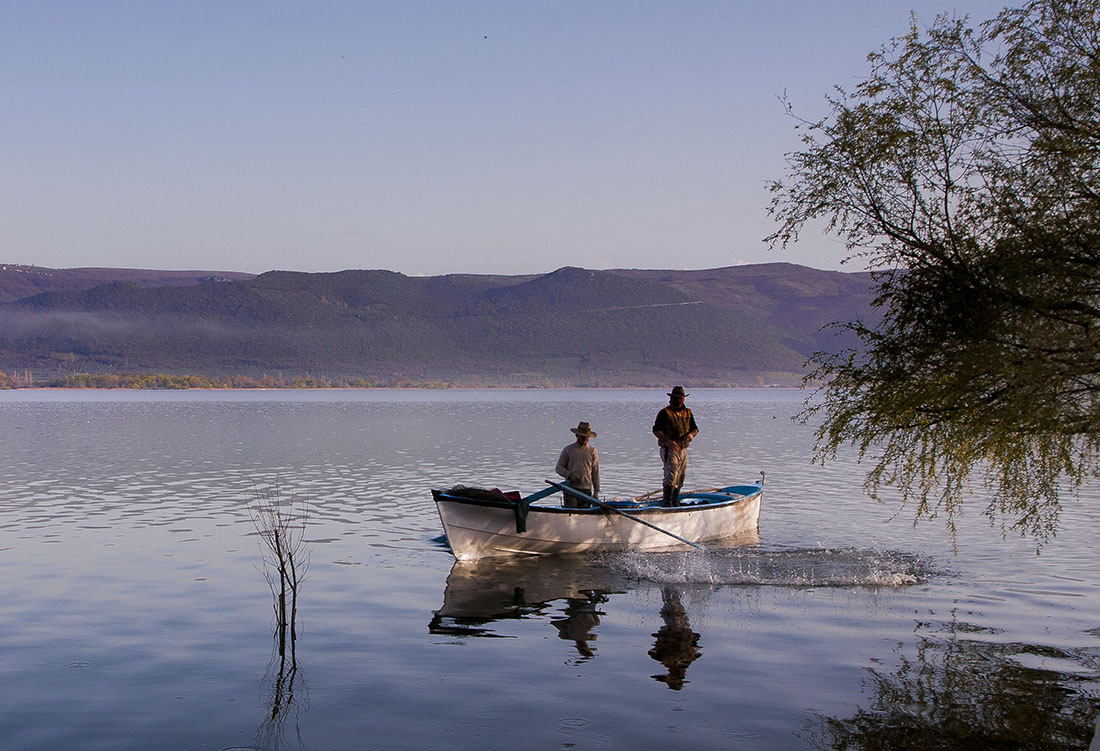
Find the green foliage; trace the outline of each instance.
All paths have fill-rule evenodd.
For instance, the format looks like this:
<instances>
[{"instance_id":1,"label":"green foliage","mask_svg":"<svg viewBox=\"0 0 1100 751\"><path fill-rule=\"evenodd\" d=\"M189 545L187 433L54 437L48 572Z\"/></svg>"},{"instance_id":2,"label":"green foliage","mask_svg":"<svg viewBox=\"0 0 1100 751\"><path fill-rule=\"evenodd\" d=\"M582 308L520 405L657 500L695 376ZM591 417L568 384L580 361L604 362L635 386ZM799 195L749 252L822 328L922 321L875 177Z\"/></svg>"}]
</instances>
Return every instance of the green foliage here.
<instances>
[{"instance_id":1,"label":"green foliage","mask_svg":"<svg viewBox=\"0 0 1100 751\"><path fill-rule=\"evenodd\" d=\"M67 388L86 388L107 389L118 388L141 389L206 389L229 388L229 383L224 380L196 375L140 374L97 374L79 373L61 377L47 384L52 387Z\"/></svg>"},{"instance_id":2,"label":"green foliage","mask_svg":"<svg viewBox=\"0 0 1100 751\"><path fill-rule=\"evenodd\" d=\"M78 373L61 377L43 384L48 387L63 388L111 389L118 388L141 389L227 389L269 388L292 389L328 388L366 388L379 385L361 378L329 378L306 375L291 375L286 377L266 374L259 378L238 374L223 378L191 374L184 375L120 373L100 374ZM0 371L0 388L17 388L29 385L28 380L7 376ZM443 388L447 386L433 381L428 387Z\"/></svg>"},{"instance_id":3,"label":"green foliage","mask_svg":"<svg viewBox=\"0 0 1100 751\"><path fill-rule=\"evenodd\" d=\"M1056 531L1062 493L1075 493L1100 469L1100 6L1092 2L1037 0L971 29L964 20L941 17L924 33L918 27L869 56L871 74L850 93L839 89L829 100L832 114L818 122L800 122L803 149L788 156L788 177L774 183L770 210L780 227L768 240L781 246L793 241L808 222L821 220L875 270L881 324L845 323L866 345L864 349L816 356L812 379L827 383L808 404L805 418L819 419L819 458L825 462L848 443L876 461L866 483L872 494L895 485L923 517L945 512L951 525L970 491L968 478L981 473L994 496L985 513L1041 541Z\"/></svg>"}]
</instances>

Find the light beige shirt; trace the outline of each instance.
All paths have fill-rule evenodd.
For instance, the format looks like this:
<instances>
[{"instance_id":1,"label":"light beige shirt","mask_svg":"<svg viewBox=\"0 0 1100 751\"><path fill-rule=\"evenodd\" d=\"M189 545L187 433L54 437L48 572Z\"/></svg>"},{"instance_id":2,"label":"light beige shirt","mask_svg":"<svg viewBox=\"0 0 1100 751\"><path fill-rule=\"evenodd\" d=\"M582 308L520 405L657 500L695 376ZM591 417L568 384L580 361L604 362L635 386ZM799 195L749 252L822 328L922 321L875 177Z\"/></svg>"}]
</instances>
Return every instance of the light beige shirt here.
<instances>
[{"instance_id":1,"label":"light beige shirt","mask_svg":"<svg viewBox=\"0 0 1100 751\"><path fill-rule=\"evenodd\" d=\"M589 444L581 446L574 442L566 446L561 452L555 469L556 473L566 479L571 486L579 488L591 488L593 496L598 497L600 488L599 479L599 466L598 453L595 447Z\"/></svg>"}]
</instances>

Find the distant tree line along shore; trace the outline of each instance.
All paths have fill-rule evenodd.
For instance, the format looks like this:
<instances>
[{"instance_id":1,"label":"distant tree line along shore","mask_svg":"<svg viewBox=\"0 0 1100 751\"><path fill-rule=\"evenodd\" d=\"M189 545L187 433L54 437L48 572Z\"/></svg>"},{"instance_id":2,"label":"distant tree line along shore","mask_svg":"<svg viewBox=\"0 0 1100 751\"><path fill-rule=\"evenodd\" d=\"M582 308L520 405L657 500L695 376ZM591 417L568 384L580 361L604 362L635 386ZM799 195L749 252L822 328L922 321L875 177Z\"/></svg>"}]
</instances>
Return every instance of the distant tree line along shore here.
<instances>
[{"instance_id":1,"label":"distant tree line along shore","mask_svg":"<svg viewBox=\"0 0 1100 751\"><path fill-rule=\"evenodd\" d=\"M112 389L234 389L263 388L366 388L381 385L363 378L332 380L307 376L280 377L268 376L258 378L242 375L235 375L223 378L193 374L177 375L162 373L122 373L106 374L76 373L37 382L29 373L10 375L0 371L0 389L43 388Z\"/></svg>"},{"instance_id":2,"label":"distant tree line along shore","mask_svg":"<svg viewBox=\"0 0 1100 751\"><path fill-rule=\"evenodd\" d=\"M21 374L8 374L0 371L0 390L31 389L121 389L152 390L219 389L329 389L402 388L437 389L466 388L598 388L611 387L603 383L577 384L549 380L524 383L505 383L490 381L421 380L409 378L386 379L354 377L319 377L308 375L281 376L269 375L258 377L236 374L226 377L214 377L195 374L177 375L162 373L116 373L104 374L78 373L45 379L35 379L28 371ZM759 387L789 387L795 383L777 373L777 379L759 383ZM736 383L704 383L700 387L744 387ZM640 388L656 387L660 384L638 383L630 386Z\"/></svg>"}]
</instances>

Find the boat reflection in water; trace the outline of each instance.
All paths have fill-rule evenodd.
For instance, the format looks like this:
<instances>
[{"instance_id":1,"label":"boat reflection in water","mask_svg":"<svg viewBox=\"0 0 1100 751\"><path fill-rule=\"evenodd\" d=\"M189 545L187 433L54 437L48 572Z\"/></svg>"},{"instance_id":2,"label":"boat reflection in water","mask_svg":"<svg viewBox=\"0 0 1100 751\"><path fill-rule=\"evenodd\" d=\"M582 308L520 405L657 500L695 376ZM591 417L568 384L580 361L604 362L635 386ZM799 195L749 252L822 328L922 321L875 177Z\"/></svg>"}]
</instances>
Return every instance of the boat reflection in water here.
<instances>
[{"instance_id":1,"label":"boat reflection in water","mask_svg":"<svg viewBox=\"0 0 1100 751\"><path fill-rule=\"evenodd\" d=\"M496 558L455 562L447 578L442 606L434 613L429 625L430 633L462 638L478 637L507 638L501 627L506 620L543 619L555 628L560 639L573 642L578 663L596 658L597 629L607 614L601 608L612 596L645 587L661 587L661 625L647 654L666 668L664 674L651 676L676 691L683 688L688 667L701 656L698 633L693 630L682 598L691 585L680 572L670 571L664 566L679 563L695 553L682 553L673 559L654 561L654 554L633 558L616 555ZM706 555L702 554L700 566L708 567ZM756 535L741 543L759 541Z\"/></svg>"},{"instance_id":2,"label":"boat reflection in water","mask_svg":"<svg viewBox=\"0 0 1100 751\"><path fill-rule=\"evenodd\" d=\"M564 617L555 617L551 621L563 639L574 641L583 657L591 657L594 632L602 614L597 608L612 594L626 592L638 583L629 581L626 575L583 555L564 555L549 558L535 557L497 558L455 562L447 578L443 605L434 615L429 625L430 633L464 637L501 637L490 625L502 621L548 616L553 614L554 603L565 601Z\"/></svg>"}]
</instances>

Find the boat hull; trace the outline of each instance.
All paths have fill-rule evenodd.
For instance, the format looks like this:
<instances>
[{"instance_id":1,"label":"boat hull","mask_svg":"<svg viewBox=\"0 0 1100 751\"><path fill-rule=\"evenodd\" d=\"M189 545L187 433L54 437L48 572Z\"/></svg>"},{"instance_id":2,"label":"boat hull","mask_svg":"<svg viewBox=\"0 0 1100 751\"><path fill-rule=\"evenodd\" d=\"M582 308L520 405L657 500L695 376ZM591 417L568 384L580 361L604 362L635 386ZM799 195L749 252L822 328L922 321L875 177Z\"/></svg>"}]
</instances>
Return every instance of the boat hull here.
<instances>
[{"instance_id":1,"label":"boat hull","mask_svg":"<svg viewBox=\"0 0 1100 751\"><path fill-rule=\"evenodd\" d=\"M760 485L725 488L741 493L724 493L730 500L720 500L720 494L711 492L691 505L673 508L654 506L622 508L632 519L605 508L570 509L554 506L531 505L526 518L526 530L518 533L515 504L504 500L462 497L446 491L432 490L446 536L453 553L460 561L489 557L523 555L549 555L603 551L675 550L689 547L661 530L699 544L755 533L758 528L762 490ZM693 493L681 497L685 503L692 503ZM636 520L642 520L661 529L655 529Z\"/></svg>"}]
</instances>

